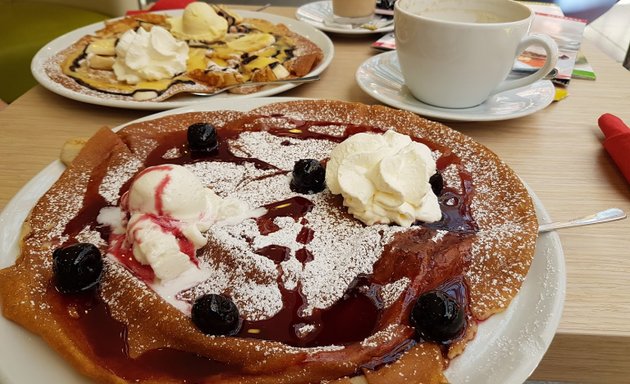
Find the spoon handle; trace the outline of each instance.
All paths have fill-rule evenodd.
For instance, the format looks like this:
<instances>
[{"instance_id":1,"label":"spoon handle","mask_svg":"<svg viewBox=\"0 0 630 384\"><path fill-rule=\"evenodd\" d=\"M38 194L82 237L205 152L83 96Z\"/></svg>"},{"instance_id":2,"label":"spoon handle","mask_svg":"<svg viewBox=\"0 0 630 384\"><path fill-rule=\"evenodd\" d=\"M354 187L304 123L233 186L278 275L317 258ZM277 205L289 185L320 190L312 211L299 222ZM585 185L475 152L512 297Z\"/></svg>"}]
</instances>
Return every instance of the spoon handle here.
<instances>
[{"instance_id":1,"label":"spoon handle","mask_svg":"<svg viewBox=\"0 0 630 384\"><path fill-rule=\"evenodd\" d=\"M261 12L267 8L271 6L271 3L267 3L254 10L254 12Z\"/></svg>"},{"instance_id":2,"label":"spoon handle","mask_svg":"<svg viewBox=\"0 0 630 384\"><path fill-rule=\"evenodd\" d=\"M619 220L626 218L626 214L623 210L616 208L612 208L583 217L564 222L555 222L539 225L539 233L547 232L558 229L575 227L588 225L607 222Z\"/></svg>"},{"instance_id":3,"label":"spoon handle","mask_svg":"<svg viewBox=\"0 0 630 384\"><path fill-rule=\"evenodd\" d=\"M211 92L191 92L192 95L208 97L206 96L214 96L225 92L231 89L243 87L244 88L253 86L266 85L278 84L285 83L306 83L316 81L321 78L317 75L313 75L313 76L297 78L292 78L269 81L255 82L244 83L240 83L229 85L215 91Z\"/></svg>"}]
</instances>

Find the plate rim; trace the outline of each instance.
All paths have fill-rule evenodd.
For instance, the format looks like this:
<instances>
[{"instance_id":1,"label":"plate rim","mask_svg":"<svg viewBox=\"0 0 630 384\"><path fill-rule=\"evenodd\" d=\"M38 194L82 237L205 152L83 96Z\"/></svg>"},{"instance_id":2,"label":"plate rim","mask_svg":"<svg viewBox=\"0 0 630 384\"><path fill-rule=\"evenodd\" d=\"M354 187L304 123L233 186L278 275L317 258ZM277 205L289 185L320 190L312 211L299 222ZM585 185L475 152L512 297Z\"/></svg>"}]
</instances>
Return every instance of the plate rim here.
<instances>
[{"instance_id":1,"label":"plate rim","mask_svg":"<svg viewBox=\"0 0 630 384\"><path fill-rule=\"evenodd\" d=\"M201 104L206 102L203 97L188 96L189 99L174 101L167 99L163 101L130 101L105 98L81 93L67 88L52 80L47 74L44 68L45 64L50 57L74 43L81 37L102 28L105 22L121 19L122 17L108 19L77 28L50 41L37 51L31 60L30 67L31 74L40 85L54 93L73 100L89 104L118 108L142 110L161 110L172 109ZM236 11L242 16L248 18L259 18L273 22L285 24L291 29L296 27L301 30L299 34L306 37L315 44L319 46L324 56L320 64L305 76L319 75L330 66L334 57L335 49L332 40L324 33L310 24L299 20L280 15L263 12L240 10ZM232 100L261 97L275 95L289 90L301 85L300 83L287 83L249 94L221 94L213 97L218 99L223 98ZM169 10L154 12L173 16L180 15L184 10Z\"/></svg>"},{"instance_id":2,"label":"plate rim","mask_svg":"<svg viewBox=\"0 0 630 384\"><path fill-rule=\"evenodd\" d=\"M366 68L374 63L389 57L396 55L396 51L390 51L377 54L367 59L359 65L355 73L355 80L361 89L370 96L385 104L395 108L402 109L421 115L425 117L438 119L444 121L478 122L499 121L514 119L530 115L540 111L549 106L554 101L555 88L553 84L550 80L540 80L526 86L502 92L491 96L492 97L503 95L538 86L550 92L534 107L530 108L524 108L514 113L498 115L471 113L470 110L478 107L459 109L451 109L436 107L423 103L421 101L414 99L415 103L411 105L404 102L393 99L378 92L363 80L363 78L371 78Z\"/></svg>"},{"instance_id":3,"label":"plate rim","mask_svg":"<svg viewBox=\"0 0 630 384\"><path fill-rule=\"evenodd\" d=\"M300 12L307 7L313 7L320 3L331 3L331 0L321 0L304 4L296 9L295 15L296 19L306 23L320 30L327 32L348 35L359 35L384 34L394 31L394 25L392 24L375 30L363 29L348 29L329 27L322 23L320 23L303 16Z\"/></svg>"},{"instance_id":4,"label":"plate rim","mask_svg":"<svg viewBox=\"0 0 630 384\"><path fill-rule=\"evenodd\" d=\"M537 284L532 279L543 278L543 283L548 283L551 276L556 287L549 308L548 316L538 330L535 350L529 352L527 361L518 360L507 369L509 376L499 378L499 382L506 384L521 384L533 371L542 359L551 342L560 322L565 297L566 283L566 270L564 262L564 255L558 234L553 231L539 236L532 266L519 293L506 310L479 324L480 331L496 323L515 324L514 315L522 295L531 284ZM0 269L12 265L19 254L17 240L22 223L28 213L21 205L30 203L29 210L59 176L65 168L59 160L55 160L42 170L25 185L21 188L0 213ZM130 124L175 114L207 110L230 109L246 111L271 103L298 100L304 100L304 98L287 97L246 98L236 105L228 99L209 100L203 103L165 111L140 118L118 126L113 130L117 131ZM23 341L28 341L28 348L43 348L45 363L50 363L55 370L71 378L76 377L76 381L64 381L67 383L90 383L90 379L79 375L75 369L40 338L3 317L0 317L0 336L8 330L14 332ZM540 222L549 222L550 218L542 202L524 180L523 182L531 195ZM549 276L530 276L536 262L553 262L553 268L545 270ZM7 373L4 359L0 359L0 379L8 384L17 384L25 381L19 378L14 380ZM457 373L452 371L466 354L466 352L452 361L445 373L449 378ZM468 356L472 356L472 346L483 345L481 338L477 337L467 345ZM15 344L1 343L7 346L7 351L0 345L0 357L7 353L14 353ZM452 384L481 383L486 381L468 381L456 380ZM14 233L8 233L7 226L13 229ZM547 254L542 254L543 249L547 249ZM534 319L538 322L539 314ZM461 374L455 376L461 378Z\"/></svg>"}]
</instances>

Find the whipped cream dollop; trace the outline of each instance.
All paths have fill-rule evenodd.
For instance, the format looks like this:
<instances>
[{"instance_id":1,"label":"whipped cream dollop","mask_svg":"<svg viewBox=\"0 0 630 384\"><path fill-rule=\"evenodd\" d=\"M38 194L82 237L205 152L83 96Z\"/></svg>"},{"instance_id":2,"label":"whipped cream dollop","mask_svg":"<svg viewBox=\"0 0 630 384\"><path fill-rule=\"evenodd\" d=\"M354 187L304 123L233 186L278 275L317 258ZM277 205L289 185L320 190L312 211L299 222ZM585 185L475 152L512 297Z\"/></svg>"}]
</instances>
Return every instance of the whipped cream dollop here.
<instances>
[{"instance_id":1,"label":"whipped cream dollop","mask_svg":"<svg viewBox=\"0 0 630 384\"><path fill-rule=\"evenodd\" d=\"M103 209L97 221L112 226L112 233L125 235L120 239L124 244L114 244L110 249L132 249L133 257L141 264L151 266L156 278L164 282L175 278L198 264L194 253L208 242L204 234L212 225L233 225L247 218L259 216L265 211L250 210L247 204L235 199L218 197L211 189L204 187L199 179L190 171L183 166L167 164L147 168L137 175L128 191L122 197L118 215L110 209Z\"/></svg>"},{"instance_id":2,"label":"whipped cream dollop","mask_svg":"<svg viewBox=\"0 0 630 384\"><path fill-rule=\"evenodd\" d=\"M208 4L204 2L192 2L185 7L182 16L173 17L168 20L171 27L171 31L176 37L186 40L201 40L211 42L221 39L227 34L228 28L228 24L227 20L217 14L213 8Z\"/></svg>"},{"instance_id":3,"label":"whipped cream dollop","mask_svg":"<svg viewBox=\"0 0 630 384\"><path fill-rule=\"evenodd\" d=\"M116 58L112 68L118 80L132 84L136 84L143 81L151 81L171 78L185 71L188 58L189 47L185 42L176 40L170 32L160 26L153 26L150 31L140 28L125 32L120 38L115 48Z\"/></svg>"},{"instance_id":4,"label":"whipped cream dollop","mask_svg":"<svg viewBox=\"0 0 630 384\"><path fill-rule=\"evenodd\" d=\"M335 147L326 166L326 182L329 189L333 194L341 194L350 214L368 225L394 223L407 227L416 221L433 222L441 220L441 212L437 197L432 191L429 179L436 171L436 164L428 147L421 143L415 142L408 136L389 130L383 134L361 133L352 136Z\"/></svg>"}]
</instances>

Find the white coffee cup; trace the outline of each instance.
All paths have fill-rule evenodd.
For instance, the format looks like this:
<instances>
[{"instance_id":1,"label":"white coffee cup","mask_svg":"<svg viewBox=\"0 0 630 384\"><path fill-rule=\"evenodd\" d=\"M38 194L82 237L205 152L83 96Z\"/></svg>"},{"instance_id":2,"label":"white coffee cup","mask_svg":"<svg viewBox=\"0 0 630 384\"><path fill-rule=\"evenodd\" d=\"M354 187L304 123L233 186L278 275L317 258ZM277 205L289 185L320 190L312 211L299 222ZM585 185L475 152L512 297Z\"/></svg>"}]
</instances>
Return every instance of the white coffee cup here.
<instances>
[{"instance_id":1,"label":"white coffee cup","mask_svg":"<svg viewBox=\"0 0 630 384\"><path fill-rule=\"evenodd\" d=\"M511 0L398 0L395 5L395 32L397 53L405 84L414 97L425 103L446 108L467 108L481 104L492 94L525 86L539 80L554 68L558 55L557 44L547 35L527 35L534 14L528 7ZM516 80L506 80L516 58L530 45L539 45L546 51L547 59L542 68L530 75Z\"/></svg>"}]
</instances>

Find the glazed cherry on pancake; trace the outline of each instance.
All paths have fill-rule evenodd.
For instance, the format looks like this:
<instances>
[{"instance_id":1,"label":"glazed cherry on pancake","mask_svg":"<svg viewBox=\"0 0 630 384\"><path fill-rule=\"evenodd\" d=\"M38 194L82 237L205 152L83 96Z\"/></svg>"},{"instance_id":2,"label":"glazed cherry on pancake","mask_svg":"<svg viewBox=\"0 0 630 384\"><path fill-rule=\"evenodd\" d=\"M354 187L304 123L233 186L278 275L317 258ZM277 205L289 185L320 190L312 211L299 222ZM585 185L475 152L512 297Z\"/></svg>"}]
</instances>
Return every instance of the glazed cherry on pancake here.
<instances>
[{"instance_id":1,"label":"glazed cherry on pancake","mask_svg":"<svg viewBox=\"0 0 630 384\"><path fill-rule=\"evenodd\" d=\"M217 150L218 146L217 136L215 127L211 124L207 123L196 123L189 126L187 132L187 137L189 149L194 153L207 154L211 153Z\"/></svg>"},{"instance_id":2,"label":"glazed cherry on pancake","mask_svg":"<svg viewBox=\"0 0 630 384\"><path fill-rule=\"evenodd\" d=\"M239 332L242 322L238 310L234 303L228 298L224 296L216 294L206 294L196 299L193 305L191 314L193 322L202 333L209 335L220 335L233 336Z\"/></svg>"},{"instance_id":3,"label":"glazed cherry on pancake","mask_svg":"<svg viewBox=\"0 0 630 384\"><path fill-rule=\"evenodd\" d=\"M53 273L55 285L58 291L64 293L75 293L88 290L97 286L100 281L103 269L103 265L101 253L95 245L88 243L78 243L55 249L53 253Z\"/></svg>"},{"instance_id":4,"label":"glazed cherry on pancake","mask_svg":"<svg viewBox=\"0 0 630 384\"><path fill-rule=\"evenodd\" d=\"M429 182L432 188L432 190L436 196L440 196L444 187L444 183L442 175L438 172L436 170L436 173L430 177Z\"/></svg>"},{"instance_id":5,"label":"glazed cherry on pancake","mask_svg":"<svg viewBox=\"0 0 630 384\"><path fill-rule=\"evenodd\" d=\"M312 194L320 192L325 188L325 169L318 160L312 159L301 159L296 161L292 172L292 179L290 185L292 191L304 194Z\"/></svg>"},{"instance_id":6,"label":"glazed cherry on pancake","mask_svg":"<svg viewBox=\"0 0 630 384\"><path fill-rule=\"evenodd\" d=\"M460 336L464 329L466 324L464 311L455 299L444 292L436 290L424 293L418 299L411 312L411 322L415 327L418 334L422 339L444 344L448 344L455 339Z\"/></svg>"}]
</instances>

